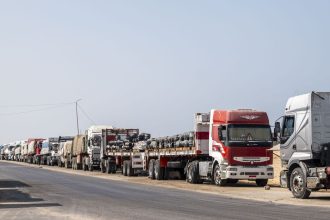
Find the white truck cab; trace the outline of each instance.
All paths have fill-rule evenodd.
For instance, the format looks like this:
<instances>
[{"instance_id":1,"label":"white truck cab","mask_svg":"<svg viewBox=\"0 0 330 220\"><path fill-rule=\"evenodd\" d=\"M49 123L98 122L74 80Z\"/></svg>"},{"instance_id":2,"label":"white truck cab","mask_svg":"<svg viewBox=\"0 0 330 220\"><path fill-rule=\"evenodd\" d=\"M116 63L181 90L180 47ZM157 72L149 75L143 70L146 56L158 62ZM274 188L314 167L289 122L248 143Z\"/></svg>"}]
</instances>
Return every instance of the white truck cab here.
<instances>
[{"instance_id":1,"label":"white truck cab","mask_svg":"<svg viewBox=\"0 0 330 220\"><path fill-rule=\"evenodd\" d=\"M311 191L329 187L330 185L328 180L330 176L330 92L313 92L289 98L285 108L285 114L282 119L282 122L276 122L274 133L280 143L281 160L282 164L281 179L281 186L291 190L294 197L304 199L309 197Z\"/></svg>"}]
</instances>

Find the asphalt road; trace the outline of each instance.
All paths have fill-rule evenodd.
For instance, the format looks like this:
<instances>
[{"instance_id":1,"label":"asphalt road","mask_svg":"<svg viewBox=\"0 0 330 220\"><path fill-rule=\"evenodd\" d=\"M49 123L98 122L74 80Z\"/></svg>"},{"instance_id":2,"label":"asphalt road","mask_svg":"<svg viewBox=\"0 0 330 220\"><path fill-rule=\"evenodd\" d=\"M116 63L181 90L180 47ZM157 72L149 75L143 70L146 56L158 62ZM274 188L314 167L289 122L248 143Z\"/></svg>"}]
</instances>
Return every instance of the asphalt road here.
<instances>
[{"instance_id":1,"label":"asphalt road","mask_svg":"<svg viewBox=\"0 0 330 220\"><path fill-rule=\"evenodd\" d=\"M130 183L69 174L13 164L0 162L0 219L126 219L225 219L307 219L329 219L330 209L287 205L280 205L268 202L258 202L251 200L245 200L179 190ZM307 203L312 201L306 199Z\"/></svg>"}]
</instances>

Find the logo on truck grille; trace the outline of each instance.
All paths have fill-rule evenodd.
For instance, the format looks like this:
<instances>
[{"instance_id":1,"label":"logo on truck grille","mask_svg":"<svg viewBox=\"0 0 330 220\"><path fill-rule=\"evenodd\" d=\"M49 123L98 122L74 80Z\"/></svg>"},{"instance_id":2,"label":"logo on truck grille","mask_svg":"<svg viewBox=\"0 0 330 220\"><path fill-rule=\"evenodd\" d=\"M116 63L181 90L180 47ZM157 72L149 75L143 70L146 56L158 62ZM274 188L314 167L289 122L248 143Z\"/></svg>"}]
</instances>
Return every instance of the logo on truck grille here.
<instances>
[{"instance_id":1,"label":"logo on truck grille","mask_svg":"<svg viewBox=\"0 0 330 220\"><path fill-rule=\"evenodd\" d=\"M254 115L244 115L239 117L241 117L241 118L249 120L252 120L260 118L260 116Z\"/></svg>"}]
</instances>

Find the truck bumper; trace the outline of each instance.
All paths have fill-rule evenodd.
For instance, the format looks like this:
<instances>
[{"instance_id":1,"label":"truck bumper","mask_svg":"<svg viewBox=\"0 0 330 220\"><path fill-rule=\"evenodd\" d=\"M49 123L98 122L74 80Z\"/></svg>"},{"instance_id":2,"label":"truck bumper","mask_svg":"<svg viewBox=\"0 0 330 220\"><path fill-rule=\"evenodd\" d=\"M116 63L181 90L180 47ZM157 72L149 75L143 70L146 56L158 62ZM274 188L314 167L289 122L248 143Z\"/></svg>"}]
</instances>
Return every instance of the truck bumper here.
<instances>
[{"instance_id":1,"label":"truck bumper","mask_svg":"<svg viewBox=\"0 0 330 220\"><path fill-rule=\"evenodd\" d=\"M233 179L246 180L265 179L272 179L274 178L274 174L273 167L271 166L259 166L255 167L235 166L227 166L222 172L222 178L227 179Z\"/></svg>"},{"instance_id":2,"label":"truck bumper","mask_svg":"<svg viewBox=\"0 0 330 220\"><path fill-rule=\"evenodd\" d=\"M94 167L99 167L100 165L100 160L93 160L92 163Z\"/></svg>"}]
</instances>

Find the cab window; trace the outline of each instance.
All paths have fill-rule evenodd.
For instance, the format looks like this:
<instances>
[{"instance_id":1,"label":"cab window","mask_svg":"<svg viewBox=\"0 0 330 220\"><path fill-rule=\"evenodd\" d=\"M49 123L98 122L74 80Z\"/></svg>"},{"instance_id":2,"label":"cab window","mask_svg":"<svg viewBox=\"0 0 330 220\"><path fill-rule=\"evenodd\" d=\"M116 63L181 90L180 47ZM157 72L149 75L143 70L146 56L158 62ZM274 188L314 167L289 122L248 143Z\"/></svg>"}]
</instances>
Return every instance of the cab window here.
<instances>
[{"instance_id":1,"label":"cab window","mask_svg":"<svg viewBox=\"0 0 330 220\"><path fill-rule=\"evenodd\" d=\"M282 144L286 142L291 136L294 132L294 128L295 122L294 124L295 119L294 116L286 116L283 120L283 126L281 136L281 142Z\"/></svg>"},{"instance_id":2,"label":"cab window","mask_svg":"<svg viewBox=\"0 0 330 220\"><path fill-rule=\"evenodd\" d=\"M220 125L218 130L219 138L221 142L225 143L227 139L227 127L223 125Z\"/></svg>"}]
</instances>

